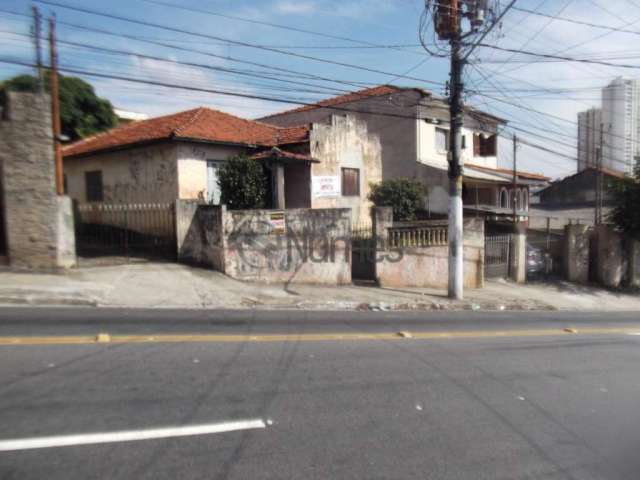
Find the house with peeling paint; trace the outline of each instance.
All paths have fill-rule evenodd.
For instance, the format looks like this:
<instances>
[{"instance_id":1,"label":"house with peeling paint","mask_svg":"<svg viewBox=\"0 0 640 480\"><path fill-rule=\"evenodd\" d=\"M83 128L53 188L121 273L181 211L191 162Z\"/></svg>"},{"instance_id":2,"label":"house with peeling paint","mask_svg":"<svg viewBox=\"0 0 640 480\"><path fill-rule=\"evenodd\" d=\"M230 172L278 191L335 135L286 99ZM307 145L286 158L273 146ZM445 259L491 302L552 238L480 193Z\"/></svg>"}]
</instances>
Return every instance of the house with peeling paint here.
<instances>
[{"instance_id":1,"label":"house with peeling paint","mask_svg":"<svg viewBox=\"0 0 640 480\"><path fill-rule=\"evenodd\" d=\"M320 122L310 122L283 127L241 118L209 108L199 108L165 116L132 122L67 146L63 149L65 187L69 196L81 203L134 204L167 203L179 199L198 199L211 204L220 203L220 192L217 180L220 166L230 158L239 154L247 154L256 161L265 163L270 176L272 199L270 207L278 209L303 208L351 208L354 220L368 218L370 203L367 199L370 184L381 181L382 168L380 143L377 135L370 133L366 123L350 114L337 114L326 117Z\"/></svg>"},{"instance_id":2,"label":"house with peeling paint","mask_svg":"<svg viewBox=\"0 0 640 480\"><path fill-rule=\"evenodd\" d=\"M380 138L382 165L382 178L416 178L425 186L424 209L430 217L446 217L448 210L449 107L446 99L438 97L423 89L382 85L321 101L314 105L309 105L261 118L262 122L282 127L315 122L323 123L333 115L349 113L365 123L369 132ZM513 207L515 203L519 220L524 220L528 217L530 186L544 184L549 180L545 176L517 170L514 187L513 170L498 167L499 130L507 121L492 115L467 106L462 133L462 160L464 164L463 197L466 215L479 215L495 221L513 220Z\"/></svg>"}]
</instances>

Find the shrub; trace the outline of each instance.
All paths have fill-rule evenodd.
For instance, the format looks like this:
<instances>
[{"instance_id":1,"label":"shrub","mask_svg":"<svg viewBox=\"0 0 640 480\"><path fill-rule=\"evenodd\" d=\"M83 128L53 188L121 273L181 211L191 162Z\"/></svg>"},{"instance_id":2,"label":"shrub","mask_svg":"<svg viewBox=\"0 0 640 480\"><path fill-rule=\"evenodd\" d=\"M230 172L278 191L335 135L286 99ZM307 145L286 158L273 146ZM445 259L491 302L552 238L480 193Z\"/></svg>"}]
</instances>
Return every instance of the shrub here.
<instances>
[{"instance_id":1,"label":"shrub","mask_svg":"<svg viewBox=\"0 0 640 480\"><path fill-rule=\"evenodd\" d=\"M388 206L393 208L394 220L403 221L411 220L415 219L415 211L420 208L424 193L424 189L421 183L415 180L406 178L396 179L386 180L378 184L371 185L371 191L368 197L376 206Z\"/></svg>"},{"instance_id":2,"label":"shrub","mask_svg":"<svg viewBox=\"0 0 640 480\"><path fill-rule=\"evenodd\" d=\"M221 192L220 204L226 204L229 209L256 209L265 208L267 203L268 187L268 182L266 173L262 163L251 159L244 155L238 155L223 163L218 174L218 182Z\"/></svg>"},{"instance_id":3,"label":"shrub","mask_svg":"<svg viewBox=\"0 0 640 480\"><path fill-rule=\"evenodd\" d=\"M611 185L612 192L615 205L610 214L608 220L612 222L621 230L626 234L636 239L640 239L640 164L635 170L635 177L628 177L622 180L616 181Z\"/></svg>"}]
</instances>

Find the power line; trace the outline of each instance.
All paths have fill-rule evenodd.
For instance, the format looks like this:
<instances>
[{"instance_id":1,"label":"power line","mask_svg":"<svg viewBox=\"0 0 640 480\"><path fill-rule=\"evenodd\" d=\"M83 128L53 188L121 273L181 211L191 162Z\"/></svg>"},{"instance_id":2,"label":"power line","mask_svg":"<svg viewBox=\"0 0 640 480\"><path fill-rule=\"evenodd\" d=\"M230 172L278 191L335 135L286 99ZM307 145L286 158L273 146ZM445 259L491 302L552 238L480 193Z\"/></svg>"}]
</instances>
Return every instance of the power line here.
<instances>
[{"instance_id":1,"label":"power line","mask_svg":"<svg viewBox=\"0 0 640 480\"><path fill-rule=\"evenodd\" d=\"M195 13L203 14L254 24L266 26L279 29L339 40L360 44L362 47L334 47L337 48L382 48L397 50L407 53L407 50L402 50L403 45L383 45L372 42L342 36L334 35L287 25L253 19L206 10L182 5L178 5L158 0L138 0L147 3L178 9ZM423 56L422 52L408 51ZM419 44L407 46L421 46ZM282 47L271 47L274 48L284 48ZM318 49L324 47L314 47ZM297 48L295 47L286 47L289 48Z\"/></svg>"},{"instance_id":2,"label":"power line","mask_svg":"<svg viewBox=\"0 0 640 480\"><path fill-rule=\"evenodd\" d=\"M265 47L247 42L232 40L221 37L183 29L141 20L134 19L113 14L97 11L81 7L71 6L48 0L33 0L38 3L42 3L48 5L112 19L154 28L170 31L177 33L195 36L214 40L227 42L234 45L239 45L308 60L359 70L370 72L395 78L398 77L436 85L443 85L439 82L432 81L385 71L360 65L351 64L312 56L269 47Z\"/></svg>"}]
</instances>

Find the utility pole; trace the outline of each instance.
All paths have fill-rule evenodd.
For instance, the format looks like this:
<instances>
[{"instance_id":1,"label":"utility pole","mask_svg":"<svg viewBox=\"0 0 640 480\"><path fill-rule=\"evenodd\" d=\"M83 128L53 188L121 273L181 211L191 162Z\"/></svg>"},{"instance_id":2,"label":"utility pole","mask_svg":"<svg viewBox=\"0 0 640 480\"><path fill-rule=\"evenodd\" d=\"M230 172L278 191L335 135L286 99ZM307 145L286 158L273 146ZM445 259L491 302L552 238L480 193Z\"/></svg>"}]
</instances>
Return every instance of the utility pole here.
<instances>
[{"instance_id":1,"label":"utility pole","mask_svg":"<svg viewBox=\"0 0 640 480\"><path fill-rule=\"evenodd\" d=\"M58 70L57 66L58 60L56 47L55 16L51 16L49 20L50 73L51 107L54 146L55 164L55 177L56 191L58 195L64 195L63 166L61 140L61 128L59 98L59 87Z\"/></svg>"},{"instance_id":2,"label":"utility pole","mask_svg":"<svg viewBox=\"0 0 640 480\"><path fill-rule=\"evenodd\" d=\"M599 225L602 221L602 204L603 188L602 171L603 149L603 140L604 136L603 132L604 124L600 123L600 147L598 151L598 155L596 161L596 171L595 194L595 216L594 221L595 225Z\"/></svg>"},{"instance_id":3,"label":"utility pole","mask_svg":"<svg viewBox=\"0 0 640 480\"><path fill-rule=\"evenodd\" d=\"M423 47L432 55L442 57L450 56L449 108L450 118L450 145L448 163L449 190L448 231L449 256L448 261L448 294L451 299L463 299L464 260L463 255L463 163L461 158L462 142L462 130L464 114L463 98L464 86L462 75L465 63L473 51L500 22L504 16L515 4L516 0L510 0L509 4L499 13L500 3L496 0L425 0L425 12L432 17L436 46L434 50L432 41L428 41L421 30L420 37ZM476 41L468 42L474 36ZM448 48L449 53L443 53Z\"/></svg>"},{"instance_id":4,"label":"utility pole","mask_svg":"<svg viewBox=\"0 0 640 480\"><path fill-rule=\"evenodd\" d=\"M448 294L449 298L463 299L463 205L462 196L463 184L461 152L461 132L463 124L463 108L462 97L464 86L462 79L463 63L461 45L460 14L458 0L451 0L450 4L451 26L451 37L450 41L451 49L450 98L450 140L451 146L448 172L449 178L449 205L448 214L449 261Z\"/></svg>"},{"instance_id":5,"label":"utility pole","mask_svg":"<svg viewBox=\"0 0 640 480\"><path fill-rule=\"evenodd\" d=\"M513 136L513 177L512 181L513 197L513 220L515 226L518 222L517 209L517 137L515 133Z\"/></svg>"},{"instance_id":6,"label":"utility pole","mask_svg":"<svg viewBox=\"0 0 640 480\"><path fill-rule=\"evenodd\" d=\"M32 31L34 38L36 71L38 82L38 93L44 93L44 80L41 45L41 15L37 7L32 5L33 23Z\"/></svg>"}]
</instances>

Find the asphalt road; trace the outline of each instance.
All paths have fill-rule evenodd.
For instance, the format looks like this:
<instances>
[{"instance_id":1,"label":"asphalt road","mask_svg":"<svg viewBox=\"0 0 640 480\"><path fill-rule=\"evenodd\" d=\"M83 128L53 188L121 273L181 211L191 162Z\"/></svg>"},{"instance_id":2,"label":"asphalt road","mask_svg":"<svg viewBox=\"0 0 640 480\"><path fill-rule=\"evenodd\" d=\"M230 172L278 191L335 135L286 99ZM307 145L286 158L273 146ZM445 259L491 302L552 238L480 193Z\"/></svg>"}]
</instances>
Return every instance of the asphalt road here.
<instances>
[{"instance_id":1,"label":"asphalt road","mask_svg":"<svg viewBox=\"0 0 640 480\"><path fill-rule=\"evenodd\" d=\"M196 333L207 334L289 334L285 340L257 343L247 341L0 346L0 447L15 439L130 431L141 432L164 427L203 426L243 420L262 420L264 428L200 435L23 450L0 451L0 479L200 479L323 478L536 479L632 479L640 477L640 337L631 330L640 331L640 316L633 314L508 313L355 313L128 311L88 309L0 309L0 336L84 335L102 331L118 334ZM303 334L398 331L512 331L512 337L486 336L477 338L305 341ZM580 329L625 327L626 333L581 335ZM519 332L558 328L558 336L519 336ZM575 327L577 334L561 334L564 327Z\"/></svg>"}]
</instances>

